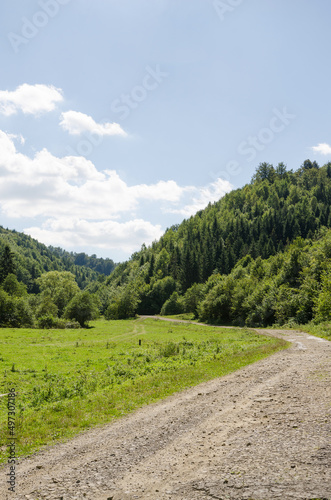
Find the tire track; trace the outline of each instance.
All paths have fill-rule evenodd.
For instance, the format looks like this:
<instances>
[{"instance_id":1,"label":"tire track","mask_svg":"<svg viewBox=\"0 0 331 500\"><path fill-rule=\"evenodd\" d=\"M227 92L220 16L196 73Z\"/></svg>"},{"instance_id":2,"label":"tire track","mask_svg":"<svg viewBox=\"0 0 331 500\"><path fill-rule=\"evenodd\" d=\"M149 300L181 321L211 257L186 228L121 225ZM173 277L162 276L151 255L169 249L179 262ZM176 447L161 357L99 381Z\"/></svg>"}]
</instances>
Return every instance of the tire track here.
<instances>
[{"instance_id":1,"label":"tire track","mask_svg":"<svg viewBox=\"0 0 331 500\"><path fill-rule=\"evenodd\" d=\"M87 499L91 500L164 499L188 500L217 498L266 500L270 499L297 500L318 498L331 499L331 481L330 470L331 458L330 421L331 383L331 343L300 332L258 329L258 333L277 336L293 342L292 347L224 377L201 384L141 409L104 427L91 430L65 443L56 445L22 461L17 468L19 483L17 495L0 497L5 499L56 500ZM3 473L0 482L0 491L6 491Z\"/></svg>"}]
</instances>

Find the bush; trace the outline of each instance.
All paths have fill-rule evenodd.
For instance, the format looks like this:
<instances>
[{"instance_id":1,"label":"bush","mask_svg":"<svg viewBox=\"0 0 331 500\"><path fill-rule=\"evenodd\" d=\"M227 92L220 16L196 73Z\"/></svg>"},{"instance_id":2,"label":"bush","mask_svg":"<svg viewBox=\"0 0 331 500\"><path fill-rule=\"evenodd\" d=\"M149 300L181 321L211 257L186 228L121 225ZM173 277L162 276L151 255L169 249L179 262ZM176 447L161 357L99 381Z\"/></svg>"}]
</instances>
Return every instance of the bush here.
<instances>
[{"instance_id":1,"label":"bush","mask_svg":"<svg viewBox=\"0 0 331 500\"><path fill-rule=\"evenodd\" d=\"M115 320L119 319L119 317L118 304L114 302L110 304L106 310L104 315L106 320Z\"/></svg>"},{"instance_id":2,"label":"bush","mask_svg":"<svg viewBox=\"0 0 331 500\"><path fill-rule=\"evenodd\" d=\"M0 327L21 327L25 326L28 327L33 326L33 315L30 307L26 299L18 297L11 296L7 293L4 290L0 289Z\"/></svg>"},{"instance_id":3,"label":"bush","mask_svg":"<svg viewBox=\"0 0 331 500\"><path fill-rule=\"evenodd\" d=\"M51 315L45 315L39 318L38 319L38 328L45 329L62 329L66 328L66 323L63 319L55 318Z\"/></svg>"},{"instance_id":4,"label":"bush","mask_svg":"<svg viewBox=\"0 0 331 500\"><path fill-rule=\"evenodd\" d=\"M140 303L139 293L136 287L129 284L117 295L109 305L105 312L105 318L108 320L126 319L134 317L137 311L138 304Z\"/></svg>"},{"instance_id":5,"label":"bush","mask_svg":"<svg viewBox=\"0 0 331 500\"><path fill-rule=\"evenodd\" d=\"M51 298L49 294L46 293L41 295L41 300L36 310L36 315L38 318L41 317L51 316L56 317L58 316L58 308L54 303Z\"/></svg>"},{"instance_id":6,"label":"bush","mask_svg":"<svg viewBox=\"0 0 331 500\"><path fill-rule=\"evenodd\" d=\"M204 296L204 284L201 284L195 283L192 287L187 290L183 298L184 308L185 312L189 313L189 312L193 313L197 317L198 315L198 311L197 313L199 303L203 300Z\"/></svg>"},{"instance_id":7,"label":"bush","mask_svg":"<svg viewBox=\"0 0 331 500\"><path fill-rule=\"evenodd\" d=\"M327 271L323 273L321 283L321 291L317 298L315 302L315 306L316 318L317 322L325 322L331 320L331 264L329 264Z\"/></svg>"},{"instance_id":8,"label":"bush","mask_svg":"<svg viewBox=\"0 0 331 500\"><path fill-rule=\"evenodd\" d=\"M79 323L80 322L74 321L69 322L65 323L65 328L68 329L79 329L81 327Z\"/></svg>"},{"instance_id":9,"label":"bush","mask_svg":"<svg viewBox=\"0 0 331 500\"><path fill-rule=\"evenodd\" d=\"M174 315L183 313L184 311L183 299L179 296L177 292L173 292L169 299L163 304L161 311L161 315Z\"/></svg>"}]
</instances>

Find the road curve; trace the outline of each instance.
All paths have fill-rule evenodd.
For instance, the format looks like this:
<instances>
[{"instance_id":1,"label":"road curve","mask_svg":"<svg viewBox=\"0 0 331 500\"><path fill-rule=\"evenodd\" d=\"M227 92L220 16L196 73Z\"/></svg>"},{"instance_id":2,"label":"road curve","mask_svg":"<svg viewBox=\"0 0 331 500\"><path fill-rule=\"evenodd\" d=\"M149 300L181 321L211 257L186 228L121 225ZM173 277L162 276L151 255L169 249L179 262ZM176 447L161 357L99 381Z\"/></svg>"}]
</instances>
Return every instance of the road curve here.
<instances>
[{"instance_id":1,"label":"road curve","mask_svg":"<svg viewBox=\"0 0 331 500\"><path fill-rule=\"evenodd\" d=\"M264 500L275 499L290 500L331 499L331 441L330 437L331 385L331 342L301 332L258 329L259 333L281 337L292 342L292 347L229 375L200 385L143 408L102 428L93 429L67 442L47 449L21 461L17 469L19 481L16 495L0 493L0 498L6 499L53 500L57 499L120 500L139 499L162 500L245 499ZM4 469L0 469L0 492L6 492Z\"/></svg>"}]
</instances>

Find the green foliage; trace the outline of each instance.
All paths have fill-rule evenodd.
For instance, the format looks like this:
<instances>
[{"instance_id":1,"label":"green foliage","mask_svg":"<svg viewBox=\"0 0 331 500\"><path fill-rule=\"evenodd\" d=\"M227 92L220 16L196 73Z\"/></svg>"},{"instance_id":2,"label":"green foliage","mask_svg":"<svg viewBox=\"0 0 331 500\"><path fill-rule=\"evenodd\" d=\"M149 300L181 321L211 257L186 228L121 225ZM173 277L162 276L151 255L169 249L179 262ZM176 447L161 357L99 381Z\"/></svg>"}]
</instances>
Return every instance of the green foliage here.
<instances>
[{"instance_id":1,"label":"green foliage","mask_svg":"<svg viewBox=\"0 0 331 500\"><path fill-rule=\"evenodd\" d=\"M29 306L28 302L25 298L13 296L10 295L2 289L0 289L0 327L14 327L29 326L33 326L34 323L32 311Z\"/></svg>"},{"instance_id":2,"label":"green foliage","mask_svg":"<svg viewBox=\"0 0 331 500\"><path fill-rule=\"evenodd\" d=\"M108 320L117 320L122 318L119 318L119 309L118 304L117 302L113 302L111 303L110 303L106 310L104 314L105 319Z\"/></svg>"},{"instance_id":3,"label":"green foliage","mask_svg":"<svg viewBox=\"0 0 331 500\"><path fill-rule=\"evenodd\" d=\"M9 245L6 244L3 249L0 258L0 282L3 282L8 275L10 274L14 274L15 270L14 255Z\"/></svg>"},{"instance_id":4,"label":"green foliage","mask_svg":"<svg viewBox=\"0 0 331 500\"><path fill-rule=\"evenodd\" d=\"M137 311L140 314L159 314L163 305L177 289L178 286L176 282L172 277L169 276L161 279L152 279L149 285L142 287L140 291L140 302Z\"/></svg>"},{"instance_id":5,"label":"green foliage","mask_svg":"<svg viewBox=\"0 0 331 500\"><path fill-rule=\"evenodd\" d=\"M149 247L143 246L140 252L136 252L128 262L122 264L94 291L101 296L107 288L109 294L108 305L113 302L112 297L131 284L139 291L140 303L135 311L141 314L159 314L163 306L174 292L183 295L184 310L193 312L208 321L225 321L254 324L269 324L276 321L282 322L293 313L297 321L309 321L313 316L314 301L320 285L320 269L312 273L306 270L307 262L302 261L301 252L309 240L320 237L325 229L331 227L331 164L320 168L317 163L306 160L296 172L288 170L282 162L276 167L267 163L260 164L250 184L231 192L181 224L168 229L160 240ZM276 305L286 296L290 303ZM116 306L111 306L112 317L116 317ZM212 282L215 278L217 287L212 293ZM280 284L289 287L279 291ZM270 266L264 264L271 256ZM271 278L277 275L276 282Z\"/></svg>"},{"instance_id":6,"label":"green foliage","mask_svg":"<svg viewBox=\"0 0 331 500\"><path fill-rule=\"evenodd\" d=\"M41 295L39 299L39 303L36 309L36 317L38 318L50 316L51 317L57 317L58 315L58 308L52 299L51 294L48 290L45 290Z\"/></svg>"},{"instance_id":7,"label":"green foliage","mask_svg":"<svg viewBox=\"0 0 331 500\"><path fill-rule=\"evenodd\" d=\"M327 231L320 239L313 243L309 240L298 239L287 249L283 255L279 254L264 260L259 257L244 267L239 263L228 276L215 276L206 286L208 290L204 298L198 306L199 318L203 321L216 323L229 322L236 324L246 324L250 326L283 325L292 322L298 324L305 324L312 320L319 321L329 321L331 317L330 311L331 307L331 262L330 257L331 231Z\"/></svg>"},{"instance_id":8,"label":"green foliage","mask_svg":"<svg viewBox=\"0 0 331 500\"><path fill-rule=\"evenodd\" d=\"M161 311L161 315L175 315L180 314L184 312L184 306L183 301L179 296L177 292L173 292L169 299L165 301L165 302L162 307Z\"/></svg>"},{"instance_id":9,"label":"green foliage","mask_svg":"<svg viewBox=\"0 0 331 500\"><path fill-rule=\"evenodd\" d=\"M331 259L326 263L327 269L323 273L321 279L321 291L317 297L315 303L316 321L319 322L331 321Z\"/></svg>"},{"instance_id":10,"label":"green foliage","mask_svg":"<svg viewBox=\"0 0 331 500\"><path fill-rule=\"evenodd\" d=\"M8 274L4 280L2 284L2 286L3 290L9 294L9 295L17 297L22 297L27 296L27 287L23 283L19 283L15 275L16 274Z\"/></svg>"},{"instance_id":11,"label":"green foliage","mask_svg":"<svg viewBox=\"0 0 331 500\"><path fill-rule=\"evenodd\" d=\"M36 280L41 290L41 296L42 300L46 300L50 299L56 306L58 308L59 316L62 316L65 308L76 294L80 291L73 274L69 272L50 271L50 272L44 274Z\"/></svg>"},{"instance_id":12,"label":"green foliage","mask_svg":"<svg viewBox=\"0 0 331 500\"><path fill-rule=\"evenodd\" d=\"M96 319L99 315L99 309L98 309L96 297L92 295L85 291L86 292L80 292L73 296L73 297L67 306L64 313L65 318L77 321L81 327L86 327L91 320Z\"/></svg>"},{"instance_id":13,"label":"green foliage","mask_svg":"<svg viewBox=\"0 0 331 500\"><path fill-rule=\"evenodd\" d=\"M155 263L154 272L156 276L162 278L168 274L168 272L170 261L170 257L168 252L164 247L158 255Z\"/></svg>"},{"instance_id":14,"label":"green foliage","mask_svg":"<svg viewBox=\"0 0 331 500\"><path fill-rule=\"evenodd\" d=\"M22 233L15 231L11 231L0 226L0 284L8 274L16 274L19 282L23 282L28 288L28 293L38 293L39 291L35 281L41 274L51 271L68 271L74 274L76 281L81 289L85 288L87 285L96 280L102 275L108 275L113 271L116 266L111 259L98 259L95 255L89 256L83 253L77 254L67 252L59 248L47 247L30 237Z\"/></svg>"},{"instance_id":15,"label":"green foliage","mask_svg":"<svg viewBox=\"0 0 331 500\"><path fill-rule=\"evenodd\" d=\"M262 325L292 321L302 323L317 319L328 319L329 288L327 283L325 261L331 258L331 244L326 236L327 229L331 227L331 163L322 167L307 159L295 173L282 163L275 167L267 163L260 164L250 184L231 192L180 224L169 228L160 240L132 255L131 259L115 267L110 259L102 260L82 254L70 254L58 248L47 248L25 235L0 228L0 280L10 297L24 298L24 290L19 284L25 284L30 295L28 302L36 318L51 317L62 317L65 309L80 289L97 296L100 313L109 318L129 318L137 314L159 314L161 310L191 312L205 321L255 325ZM34 299L30 293L38 294Z\"/></svg>"},{"instance_id":16,"label":"green foliage","mask_svg":"<svg viewBox=\"0 0 331 500\"><path fill-rule=\"evenodd\" d=\"M46 314L44 315L39 317L37 322L38 328L43 329L62 329L66 328L66 321L62 319L57 318L57 317L50 314Z\"/></svg>"},{"instance_id":17,"label":"green foliage","mask_svg":"<svg viewBox=\"0 0 331 500\"><path fill-rule=\"evenodd\" d=\"M196 283L186 291L183 298L184 310L186 313L192 312L197 317L198 305L202 300L204 296L206 287L202 284Z\"/></svg>"},{"instance_id":18,"label":"green foliage","mask_svg":"<svg viewBox=\"0 0 331 500\"><path fill-rule=\"evenodd\" d=\"M130 318L134 317L139 303L140 302L138 290L131 285L129 285L122 290L118 293L113 301L109 305L105 313L105 318L110 320L111 319L123 319Z\"/></svg>"}]
</instances>

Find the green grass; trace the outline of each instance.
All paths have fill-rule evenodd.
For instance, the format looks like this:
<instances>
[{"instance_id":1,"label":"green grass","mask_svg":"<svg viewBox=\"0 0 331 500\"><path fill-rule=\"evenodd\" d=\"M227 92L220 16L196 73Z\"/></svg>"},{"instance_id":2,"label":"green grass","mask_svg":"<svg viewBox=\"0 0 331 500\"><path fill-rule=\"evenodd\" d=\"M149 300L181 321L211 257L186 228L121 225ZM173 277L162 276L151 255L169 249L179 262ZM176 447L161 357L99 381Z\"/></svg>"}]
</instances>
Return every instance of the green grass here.
<instances>
[{"instance_id":1,"label":"green grass","mask_svg":"<svg viewBox=\"0 0 331 500\"><path fill-rule=\"evenodd\" d=\"M331 324L330 322L326 322L317 325L310 323L306 325L301 325L297 327L302 331L306 332L318 337L326 339L330 341L331 341Z\"/></svg>"},{"instance_id":2,"label":"green grass","mask_svg":"<svg viewBox=\"0 0 331 500\"><path fill-rule=\"evenodd\" d=\"M0 372L1 394L7 393L11 387L17 391L16 414L16 430L18 455L25 455L43 446L72 436L93 426L103 424L126 414L134 409L158 400L183 389L231 372L265 357L287 346L287 342L269 337L263 337L245 329L223 329L192 324L180 324L151 319L106 322L102 320L92 323L94 328L73 330L0 329ZM0 444L4 462L6 458L5 445L8 437L7 420L7 397L1 397L0 402Z\"/></svg>"},{"instance_id":3,"label":"green grass","mask_svg":"<svg viewBox=\"0 0 331 500\"><path fill-rule=\"evenodd\" d=\"M183 314L172 315L162 316L162 317L171 319L175 319L193 321L197 321L197 319L195 317L194 313L181 313Z\"/></svg>"}]
</instances>

